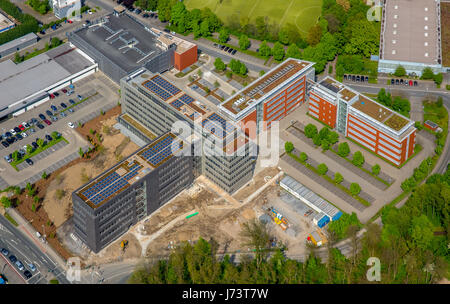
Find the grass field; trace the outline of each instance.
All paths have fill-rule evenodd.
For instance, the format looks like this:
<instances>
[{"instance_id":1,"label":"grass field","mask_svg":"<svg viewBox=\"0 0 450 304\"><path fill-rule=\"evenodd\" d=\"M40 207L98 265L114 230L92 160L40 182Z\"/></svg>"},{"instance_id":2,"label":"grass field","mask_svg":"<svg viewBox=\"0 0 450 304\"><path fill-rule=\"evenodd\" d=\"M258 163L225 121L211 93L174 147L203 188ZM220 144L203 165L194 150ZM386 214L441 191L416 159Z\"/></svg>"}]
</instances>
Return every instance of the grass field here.
<instances>
[{"instance_id":1,"label":"grass field","mask_svg":"<svg viewBox=\"0 0 450 304\"><path fill-rule=\"evenodd\" d=\"M306 35L310 27L314 26L320 15L321 11L322 0L223 0L221 4L219 0L185 0L184 3L188 9L209 7L225 24L231 16L245 17L249 17L251 23L257 16L269 16L270 23L274 21L282 25L287 23L291 23L297 26L302 35Z\"/></svg>"}]
</instances>

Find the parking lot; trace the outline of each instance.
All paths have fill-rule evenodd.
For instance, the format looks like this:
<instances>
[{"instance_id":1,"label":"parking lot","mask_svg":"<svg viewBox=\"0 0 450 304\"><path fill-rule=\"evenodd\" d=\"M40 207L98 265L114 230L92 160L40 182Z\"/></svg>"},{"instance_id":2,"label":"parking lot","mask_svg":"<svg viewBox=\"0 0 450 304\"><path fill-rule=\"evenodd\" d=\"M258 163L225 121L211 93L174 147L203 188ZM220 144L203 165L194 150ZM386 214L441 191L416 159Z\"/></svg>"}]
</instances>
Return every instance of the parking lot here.
<instances>
[{"instance_id":1,"label":"parking lot","mask_svg":"<svg viewBox=\"0 0 450 304\"><path fill-rule=\"evenodd\" d=\"M2 177L0 181L0 188L4 189L6 185L23 185L24 181L38 180L43 172L50 173L66 163L76 158L80 147L86 150L89 146L88 142L77 133L73 128L69 127L69 121L75 127L101 114L101 111L106 111L116 106L119 100L118 86L109 79L100 71L79 81L74 84L74 93L69 96L58 90L59 95L43 104L16 117L0 123L0 129L3 135L23 122L29 122L33 118L39 122L26 129L27 136L12 143L7 148L0 144L0 170ZM55 131L59 132L69 143L62 142L32 157L33 166L24 162L18 165L19 173L3 158L40 138L44 140L46 135L50 135ZM59 118L47 125L39 115L44 115L47 120L49 116L45 111L49 111ZM62 112L67 113L65 117L60 116ZM57 111L52 110L51 105L55 106ZM73 112L69 112L68 107L72 107ZM63 107L60 103L64 103L67 107ZM74 100L75 105L68 100ZM38 123L44 128L38 128ZM80 100L85 100L79 104ZM80 95L80 99L76 95Z\"/></svg>"}]
</instances>

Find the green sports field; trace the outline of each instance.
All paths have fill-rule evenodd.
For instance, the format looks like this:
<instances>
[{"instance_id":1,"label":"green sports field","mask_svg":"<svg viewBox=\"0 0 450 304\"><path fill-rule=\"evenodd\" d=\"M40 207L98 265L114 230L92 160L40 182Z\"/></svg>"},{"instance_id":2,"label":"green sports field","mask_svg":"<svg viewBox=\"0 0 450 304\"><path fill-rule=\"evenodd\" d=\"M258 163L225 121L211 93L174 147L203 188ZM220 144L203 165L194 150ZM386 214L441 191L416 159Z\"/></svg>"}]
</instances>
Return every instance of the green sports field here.
<instances>
[{"instance_id":1,"label":"green sports field","mask_svg":"<svg viewBox=\"0 0 450 304\"><path fill-rule=\"evenodd\" d=\"M275 21L281 25L288 23L296 25L299 30L303 35L307 34L309 28L315 24L321 12L322 0L222 0L222 4L219 0L185 0L184 3L188 9L209 7L223 22L227 22L230 16L248 16L252 22L257 16L268 16L271 22Z\"/></svg>"}]
</instances>

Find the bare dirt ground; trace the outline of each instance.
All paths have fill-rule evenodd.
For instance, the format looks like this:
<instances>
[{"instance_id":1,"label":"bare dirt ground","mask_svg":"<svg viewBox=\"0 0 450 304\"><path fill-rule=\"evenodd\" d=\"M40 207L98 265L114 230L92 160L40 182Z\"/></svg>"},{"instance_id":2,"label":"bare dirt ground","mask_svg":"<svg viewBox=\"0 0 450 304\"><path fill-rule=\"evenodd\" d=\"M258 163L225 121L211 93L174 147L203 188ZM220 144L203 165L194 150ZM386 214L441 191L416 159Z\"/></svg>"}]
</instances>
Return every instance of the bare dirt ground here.
<instances>
[{"instance_id":1,"label":"bare dirt ground","mask_svg":"<svg viewBox=\"0 0 450 304\"><path fill-rule=\"evenodd\" d=\"M70 167L59 173L52 181L48 187L43 202L43 206L49 217L57 228L66 221L72 214L72 204L71 193L85 183L91 178L96 176L112 165L116 163L118 159L127 156L138 149L137 145L130 141L122 134L112 127L115 124L118 113L114 113L114 115L107 117L100 116L89 122L83 127L83 131L93 129L96 133L100 133L103 139L102 144L105 148L92 161L78 163Z\"/></svg>"},{"instance_id":2,"label":"bare dirt ground","mask_svg":"<svg viewBox=\"0 0 450 304\"><path fill-rule=\"evenodd\" d=\"M122 260L139 258L141 255L141 247L137 239L131 233L127 233L121 237L115 242L110 245L104 250L103 250L97 254L91 254L85 262L88 264L97 264L97 265L110 263L115 261ZM127 240L128 244L124 251L121 247L120 244L123 240Z\"/></svg>"}]
</instances>

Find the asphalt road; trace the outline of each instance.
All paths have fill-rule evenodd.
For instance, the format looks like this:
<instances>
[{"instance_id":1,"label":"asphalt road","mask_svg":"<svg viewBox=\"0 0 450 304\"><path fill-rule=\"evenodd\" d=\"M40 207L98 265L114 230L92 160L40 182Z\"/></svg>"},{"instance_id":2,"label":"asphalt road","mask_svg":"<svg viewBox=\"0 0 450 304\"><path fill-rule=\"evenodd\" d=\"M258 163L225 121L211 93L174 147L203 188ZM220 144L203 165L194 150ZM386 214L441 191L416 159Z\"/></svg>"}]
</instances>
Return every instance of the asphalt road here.
<instances>
[{"instance_id":1,"label":"asphalt road","mask_svg":"<svg viewBox=\"0 0 450 304\"><path fill-rule=\"evenodd\" d=\"M12 254L16 256L25 266L28 269L27 263L32 263L36 266L37 271L33 273L33 277L29 280L27 282L31 284L46 284L51 279L56 277L62 285L71 283L66 279L64 271L50 258L44 253L41 250L36 244L23 234L20 230L15 227L4 217L0 215L0 223L1 227L0 232L0 248L6 248ZM18 272L24 281L27 281L23 275L23 272L19 271L15 266L9 265L11 271Z\"/></svg>"}]
</instances>

